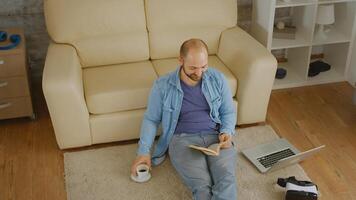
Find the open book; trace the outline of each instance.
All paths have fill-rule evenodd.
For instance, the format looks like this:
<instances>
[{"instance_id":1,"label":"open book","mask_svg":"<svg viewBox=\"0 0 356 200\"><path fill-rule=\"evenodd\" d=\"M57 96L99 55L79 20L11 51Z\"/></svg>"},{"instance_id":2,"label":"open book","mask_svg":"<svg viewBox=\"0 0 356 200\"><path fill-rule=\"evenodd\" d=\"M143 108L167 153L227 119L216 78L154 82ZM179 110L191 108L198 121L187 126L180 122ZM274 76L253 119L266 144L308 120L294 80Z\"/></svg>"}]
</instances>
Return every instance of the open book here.
<instances>
[{"instance_id":1,"label":"open book","mask_svg":"<svg viewBox=\"0 0 356 200\"><path fill-rule=\"evenodd\" d=\"M214 144L213 144L208 147L207 148L195 145L189 145L189 147L196 150L200 150L201 151L207 155L214 156L218 156L220 152L220 149L222 144L220 143L216 143Z\"/></svg>"}]
</instances>

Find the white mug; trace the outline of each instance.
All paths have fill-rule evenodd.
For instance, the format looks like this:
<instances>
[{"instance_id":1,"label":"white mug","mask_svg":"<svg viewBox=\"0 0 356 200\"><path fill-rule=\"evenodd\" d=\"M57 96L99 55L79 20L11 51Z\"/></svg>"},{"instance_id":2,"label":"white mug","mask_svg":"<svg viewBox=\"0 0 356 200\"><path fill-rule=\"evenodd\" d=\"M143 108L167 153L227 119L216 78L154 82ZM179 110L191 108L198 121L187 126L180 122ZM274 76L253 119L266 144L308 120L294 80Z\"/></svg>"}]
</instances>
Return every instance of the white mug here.
<instances>
[{"instance_id":1,"label":"white mug","mask_svg":"<svg viewBox=\"0 0 356 200\"><path fill-rule=\"evenodd\" d=\"M144 182L148 181L151 177L151 175L149 171L149 166L145 164L142 164L138 165L136 169L137 175L138 176L131 175L131 179L135 181L136 182Z\"/></svg>"}]
</instances>

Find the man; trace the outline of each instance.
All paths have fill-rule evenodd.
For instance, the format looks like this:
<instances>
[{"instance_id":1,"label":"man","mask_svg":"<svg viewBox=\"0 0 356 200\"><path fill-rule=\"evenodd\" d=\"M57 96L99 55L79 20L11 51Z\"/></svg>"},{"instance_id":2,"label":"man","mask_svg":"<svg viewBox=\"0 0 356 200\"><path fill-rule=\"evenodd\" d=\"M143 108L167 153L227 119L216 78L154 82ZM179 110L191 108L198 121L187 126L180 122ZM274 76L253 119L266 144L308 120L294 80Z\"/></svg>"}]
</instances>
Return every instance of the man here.
<instances>
[{"instance_id":1,"label":"man","mask_svg":"<svg viewBox=\"0 0 356 200\"><path fill-rule=\"evenodd\" d=\"M158 165L164 160L167 149L172 164L184 182L192 192L194 199L227 199L231 200L237 198L237 189L235 177L236 157L236 151L230 138L235 133L236 113L233 103L230 89L223 74L212 68L208 68L208 46L200 39L191 39L184 42L181 47L179 59L180 65L176 71L161 77L155 81L150 94L147 109L145 113L142 125L137 158L132 164L131 173L135 176L136 166L143 163L151 166L151 160L154 165ZM188 145L193 144L207 147L211 144L219 142L223 144L219 156L208 156L199 151L189 148ZM162 122L162 133L153 152L152 157L150 152L158 126Z\"/></svg>"}]
</instances>

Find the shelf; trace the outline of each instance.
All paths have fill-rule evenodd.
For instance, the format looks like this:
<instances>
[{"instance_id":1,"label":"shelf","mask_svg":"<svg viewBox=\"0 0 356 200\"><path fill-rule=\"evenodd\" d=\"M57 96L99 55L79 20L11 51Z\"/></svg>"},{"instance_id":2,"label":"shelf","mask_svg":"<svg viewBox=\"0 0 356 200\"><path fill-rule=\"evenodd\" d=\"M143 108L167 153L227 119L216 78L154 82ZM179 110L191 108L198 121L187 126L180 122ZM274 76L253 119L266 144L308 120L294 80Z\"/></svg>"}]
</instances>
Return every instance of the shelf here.
<instances>
[{"instance_id":1,"label":"shelf","mask_svg":"<svg viewBox=\"0 0 356 200\"><path fill-rule=\"evenodd\" d=\"M280 89L285 88L296 87L306 82L305 77L299 74L296 68L293 67L288 64L290 63L286 63L284 64L280 64L279 67L282 67L287 70L287 74L285 78L281 79L275 79L274 82L273 89Z\"/></svg>"},{"instance_id":2,"label":"shelf","mask_svg":"<svg viewBox=\"0 0 356 200\"><path fill-rule=\"evenodd\" d=\"M310 44L308 41L303 38L289 39L279 39L273 38L271 50L287 48L303 47L311 45Z\"/></svg>"},{"instance_id":3,"label":"shelf","mask_svg":"<svg viewBox=\"0 0 356 200\"><path fill-rule=\"evenodd\" d=\"M329 83L345 81L345 78L343 74L333 69L328 70L330 71L323 72L313 77L308 77L308 79L306 80L298 74L296 70L295 69L286 67L288 75L283 79L275 79L273 87L273 89L279 89L297 87L305 86L310 85L322 84Z\"/></svg>"},{"instance_id":4,"label":"shelf","mask_svg":"<svg viewBox=\"0 0 356 200\"><path fill-rule=\"evenodd\" d=\"M307 84L320 84L336 82L344 81L345 80L344 75L345 74L341 73L334 69L335 66L332 66L332 67L329 71L321 72L317 75L313 77L308 77L307 82Z\"/></svg>"},{"instance_id":5,"label":"shelf","mask_svg":"<svg viewBox=\"0 0 356 200\"><path fill-rule=\"evenodd\" d=\"M316 4L318 2L315 0L290 0L290 2L285 2L282 0L277 0L276 3L276 8L289 7L303 6L308 5Z\"/></svg>"},{"instance_id":6,"label":"shelf","mask_svg":"<svg viewBox=\"0 0 356 200\"><path fill-rule=\"evenodd\" d=\"M326 4L335 3L350 2L355 2L356 0L319 0L319 2L317 3L322 4Z\"/></svg>"},{"instance_id":7,"label":"shelf","mask_svg":"<svg viewBox=\"0 0 356 200\"><path fill-rule=\"evenodd\" d=\"M285 65L284 68L287 69L287 76L283 79L275 79L273 87L273 89L279 89L297 87L312 85L329 83L345 81L345 78L343 74L339 72L334 69L330 69L329 71L323 72L313 77L309 77L306 79L298 74L297 70L293 68L289 67Z\"/></svg>"},{"instance_id":8,"label":"shelf","mask_svg":"<svg viewBox=\"0 0 356 200\"><path fill-rule=\"evenodd\" d=\"M313 44L314 45L330 44L337 43L350 42L350 40L351 38L347 36L343 33L341 32L337 32L339 31L335 29L331 29L330 31L326 33L327 37L327 38L318 37L317 33L314 33Z\"/></svg>"}]
</instances>

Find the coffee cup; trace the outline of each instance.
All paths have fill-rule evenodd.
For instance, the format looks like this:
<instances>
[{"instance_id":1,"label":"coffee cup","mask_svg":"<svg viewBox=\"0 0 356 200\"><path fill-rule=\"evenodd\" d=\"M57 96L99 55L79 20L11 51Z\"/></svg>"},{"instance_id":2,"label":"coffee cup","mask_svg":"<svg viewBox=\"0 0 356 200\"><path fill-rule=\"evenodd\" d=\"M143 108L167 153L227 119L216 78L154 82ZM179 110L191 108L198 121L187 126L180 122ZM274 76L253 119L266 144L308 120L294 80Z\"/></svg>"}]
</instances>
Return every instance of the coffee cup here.
<instances>
[{"instance_id":1,"label":"coffee cup","mask_svg":"<svg viewBox=\"0 0 356 200\"><path fill-rule=\"evenodd\" d=\"M131 175L131 179L135 181L136 182L144 182L148 181L151 177L151 175L149 171L150 170L148 165L144 164L141 164L136 167L136 174L138 175L134 176L136 175Z\"/></svg>"}]
</instances>

